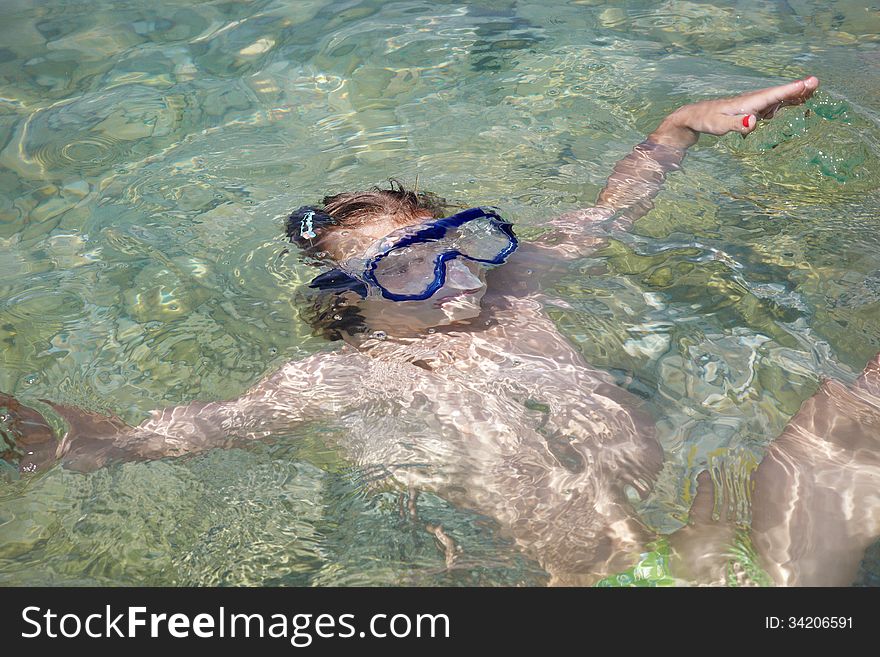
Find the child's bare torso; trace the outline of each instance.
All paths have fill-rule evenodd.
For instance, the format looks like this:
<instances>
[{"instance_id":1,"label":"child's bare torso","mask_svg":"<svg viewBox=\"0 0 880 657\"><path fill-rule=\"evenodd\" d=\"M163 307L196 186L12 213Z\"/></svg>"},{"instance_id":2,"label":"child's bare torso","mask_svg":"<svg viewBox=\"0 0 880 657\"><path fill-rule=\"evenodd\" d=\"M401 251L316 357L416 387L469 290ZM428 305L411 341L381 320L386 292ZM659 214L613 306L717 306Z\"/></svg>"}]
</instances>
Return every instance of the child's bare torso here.
<instances>
[{"instance_id":1,"label":"child's bare torso","mask_svg":"<svg viewBox=\"0 0 880 657\"><path fill-rule=\"evenodd\" d=\"M626 486L641 494L648 492L663 457L654 435L653 424L636 397L612 383L608 374L589 366L543 310L548 300L531 290L500 285L489 288L503 290L484 297L482 314L469 325L431 330L417 337L382 336L336 352L340 367L316 368L324 406L333 422L345 428L340 447L371 478L391 477L409 487L434 491L454 502L493 517L556 576L589 572L596 565L630 553L644 534L626 503ZM291 363L252 391L258 396L300 395L303 387L301 363Z\"/></svg>"}]
</instances>

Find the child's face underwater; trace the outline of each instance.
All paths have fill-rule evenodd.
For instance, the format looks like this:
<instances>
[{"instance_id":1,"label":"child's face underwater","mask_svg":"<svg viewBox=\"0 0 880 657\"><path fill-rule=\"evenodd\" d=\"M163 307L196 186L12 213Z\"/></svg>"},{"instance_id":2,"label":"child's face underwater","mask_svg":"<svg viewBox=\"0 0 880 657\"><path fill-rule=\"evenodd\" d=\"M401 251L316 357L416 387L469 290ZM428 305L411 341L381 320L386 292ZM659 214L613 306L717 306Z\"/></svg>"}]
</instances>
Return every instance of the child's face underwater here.
<instances>
[{"instance_id":1,"label":"child's face underwater","mask_svg":"<svg viewBox=\"0 0 880 657\"><path fill-rule=\"evenodd\" d=\"M358 309L370 330L396 334L416 333L428 328L443 326L477 317L481 312L480 303L487 289L486 279L489 267L461 257L446 262L446 277L443 285L427 299L412 301L393 301L373 292L358 303ZM383 218L364 226L334 231L324 237L322 247L334 262L341 265L354 258L363 257L376 242L401 227L389 218ZM422 219L431 219L429 214Z\"/></svg>"}]
</instances>

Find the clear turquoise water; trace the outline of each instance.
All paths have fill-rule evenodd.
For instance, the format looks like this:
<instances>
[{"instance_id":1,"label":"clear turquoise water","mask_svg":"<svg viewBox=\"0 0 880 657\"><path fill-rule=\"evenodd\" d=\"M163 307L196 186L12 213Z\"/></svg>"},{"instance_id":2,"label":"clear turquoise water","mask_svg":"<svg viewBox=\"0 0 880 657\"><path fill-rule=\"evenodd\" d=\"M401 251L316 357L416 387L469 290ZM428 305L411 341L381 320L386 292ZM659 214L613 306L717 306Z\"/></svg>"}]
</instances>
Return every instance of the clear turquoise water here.
<instances>
[{"instance_id":1,"label":"clear turquoise water","mask_svg":"<svg viewBox=\"0 0 880 657\"><path fill-rule=\"evenodd\" d=\"M462 203L497 205L529 235L551 214L591 204L613 165L669 112L684 102L751 89L812 72L824 83L809 109L791 108L749 137L703 138L632 235L577 266L556 292L572 305L553 316L586 357L653 402L667 459L661 480L639 512L659 532L674 531L685 517L694 474L707 464L739 483L823 375L850 379L880 347L880 7L850 1L646 2L305 2L160 2L3 2L0 42L0 388L31 404L44 397L141 420L149 410L190 400L232 398L272 369L324 346L299 319L293 293L309 273L292 257L282 257L284 214L327 193L365 187L394 176ZM456 569L447 570L435 538L401 514L399 492L378 489L324 444L329 424L269 445L211 453L187 460L115 466L84 477L57 468L41 477L0 481L0 584L542 584L547 578L536 564L519 554L491 521L426 494L418 499L421 518L445 526L463 548Z\"/></svg>"}]
</instances>

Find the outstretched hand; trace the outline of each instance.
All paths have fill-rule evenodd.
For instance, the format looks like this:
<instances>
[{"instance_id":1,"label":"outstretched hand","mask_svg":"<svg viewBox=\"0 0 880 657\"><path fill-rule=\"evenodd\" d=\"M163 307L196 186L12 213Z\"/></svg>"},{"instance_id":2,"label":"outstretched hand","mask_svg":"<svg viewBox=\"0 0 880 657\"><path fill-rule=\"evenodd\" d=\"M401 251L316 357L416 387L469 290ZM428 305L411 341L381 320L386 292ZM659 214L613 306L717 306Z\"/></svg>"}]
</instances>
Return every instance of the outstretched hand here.
<instances>
[{"instance_id":1,"label":"outstretched hand","mask_svg":"<svg viewBox=\"0 0 880 657\"><path fill-rule=\"evenodd\" d=\"M24 405L10 395L0 392L0 459L13 463L22 472L31 473L44 470L51 466L55 461L58 444L50 425L39 411Z\"/></svg>"},{"instance_id":2,"label":"outstretched hand","mask_svg":"<svg viewBox=\"0 0 880 657\"><path fill-rule=\"evenodd\" d=\"M819 88L819 80L814 75L790 83L743 94L730 98L703 101L683 106L668 116L650 137L650 141L684 149L695 143L701 133L719 136L732 132L738 132L744 136L754 130L758 120L771 118L782 106L802 104Z\"/></svg>"}]
</instances>

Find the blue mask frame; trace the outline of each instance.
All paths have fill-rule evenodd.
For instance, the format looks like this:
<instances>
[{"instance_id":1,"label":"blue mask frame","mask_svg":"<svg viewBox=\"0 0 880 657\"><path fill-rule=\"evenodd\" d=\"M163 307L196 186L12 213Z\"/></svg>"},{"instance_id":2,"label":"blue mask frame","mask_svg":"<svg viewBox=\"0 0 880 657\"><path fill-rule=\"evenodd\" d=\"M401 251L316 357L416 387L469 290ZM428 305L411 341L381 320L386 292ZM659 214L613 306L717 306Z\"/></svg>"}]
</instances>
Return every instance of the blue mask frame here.
<instances>
[{"instance_id":1,"label":"blue mask frame","mask_svg":"<svg viewBox=\"0 0 880 657\"><path fill-rule=\"evenodd\" d=\"M511 224L502 218L492 209L479 207L465 210L454 215L427 223L425 227L384 248L367 262L363 273L356 277L340 269L335 269L320 275L310 282L309 287L323 290L341 292L349 289L366 298L369 285L379 290L384 298L394 301L419 301L427 299L444 286L446 279L446 262L458 257L488 265L500 265L517 249L518 243ZM442 240L448 232L470 221L481 218L487 218L508 237L508 244L493 259L482 259L470 256L454 249L440 253L434 260L433 279L420 294L396 294L386 289L378 282L374 273L380 261L391 253L414 244Z\"/></svg>"}]
</instances>

